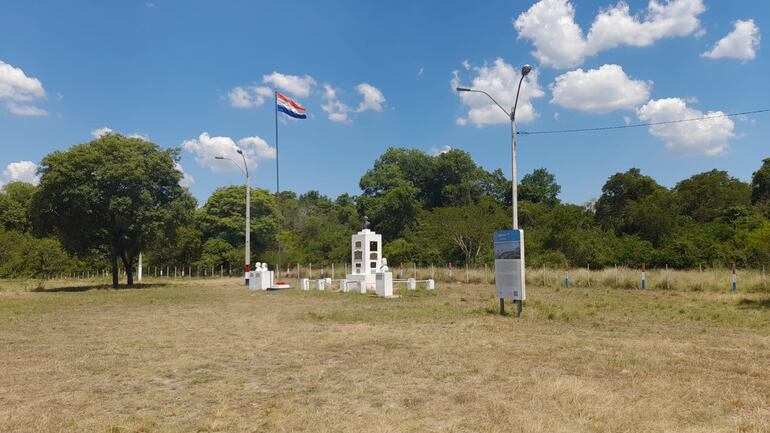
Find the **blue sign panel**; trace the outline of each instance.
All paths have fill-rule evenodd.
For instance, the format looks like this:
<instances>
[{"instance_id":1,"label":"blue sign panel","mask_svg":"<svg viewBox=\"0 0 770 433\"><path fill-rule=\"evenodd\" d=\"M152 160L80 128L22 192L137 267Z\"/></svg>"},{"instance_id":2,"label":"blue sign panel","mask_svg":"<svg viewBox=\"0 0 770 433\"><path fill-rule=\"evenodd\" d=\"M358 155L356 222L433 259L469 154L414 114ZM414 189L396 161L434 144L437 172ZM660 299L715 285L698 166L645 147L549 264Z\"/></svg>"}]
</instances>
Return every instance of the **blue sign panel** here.
<instances>
[{"instance_id":1,"label":"blue sign panel","mask_svg":"<svg viewBox=\"0 0 770 433\"><path fill-rule=\"evenodd\" d=\"M520 241L521 235L520 230L504 230L500 231L496 231L494 234L494 243L500 242L515 241Z\"/></svg>"}]
</instances>

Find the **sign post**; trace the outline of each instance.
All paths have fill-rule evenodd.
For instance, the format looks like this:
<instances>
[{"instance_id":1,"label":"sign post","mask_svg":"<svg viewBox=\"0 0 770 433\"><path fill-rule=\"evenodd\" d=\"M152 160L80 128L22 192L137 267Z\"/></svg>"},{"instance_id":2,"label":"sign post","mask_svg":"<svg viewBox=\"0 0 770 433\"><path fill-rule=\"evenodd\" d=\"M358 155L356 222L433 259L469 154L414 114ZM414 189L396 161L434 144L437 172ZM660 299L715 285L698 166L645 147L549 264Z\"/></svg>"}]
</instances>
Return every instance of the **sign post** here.
<instances>
[{"instance_id":1,"label":"sign post","mask_svg":"<svg viewBox=\"0 0 770 433\"><path fill-rule=\"evenodd\" d=\"M525 299L525 270L524 237L522 229L498 231L494 233L495 267L496 285L496 295L500 300L500 313L504 315L504 299L512 299L517 306L518 317L521 318L523 303Z\"/></svg>"}]
</instances>

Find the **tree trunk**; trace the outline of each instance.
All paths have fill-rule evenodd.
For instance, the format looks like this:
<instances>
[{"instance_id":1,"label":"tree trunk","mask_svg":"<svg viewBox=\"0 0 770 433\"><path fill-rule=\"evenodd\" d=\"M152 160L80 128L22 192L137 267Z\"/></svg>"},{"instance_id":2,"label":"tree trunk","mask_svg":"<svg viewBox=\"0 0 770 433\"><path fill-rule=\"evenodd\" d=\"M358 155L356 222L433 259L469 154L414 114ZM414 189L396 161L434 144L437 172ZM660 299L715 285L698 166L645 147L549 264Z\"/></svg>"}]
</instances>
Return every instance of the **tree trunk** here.
<instances>
[{"instance_id":1,"label":"tree trunk","mask_svg":"<svg viewBox=\"0 0 770 433\"><path fill-rule=\"evenodd\" d=\"M119 282L118 269L117 256L115 252L113 252L111 256L112 278L112 284L113 288L118 288Z\"/></svg>"},{"instance_id":2,"label":"tree trunk","mask_svg":"<svg viewBox=\"0 0 770 433\"><path fill-rule=\"evenodd\" d=\"M124 252L124 253L120 254L124 265L125 271L127 278L127 287L133 287L133 258L131 255Z\"/></svg>"}]
</instances>

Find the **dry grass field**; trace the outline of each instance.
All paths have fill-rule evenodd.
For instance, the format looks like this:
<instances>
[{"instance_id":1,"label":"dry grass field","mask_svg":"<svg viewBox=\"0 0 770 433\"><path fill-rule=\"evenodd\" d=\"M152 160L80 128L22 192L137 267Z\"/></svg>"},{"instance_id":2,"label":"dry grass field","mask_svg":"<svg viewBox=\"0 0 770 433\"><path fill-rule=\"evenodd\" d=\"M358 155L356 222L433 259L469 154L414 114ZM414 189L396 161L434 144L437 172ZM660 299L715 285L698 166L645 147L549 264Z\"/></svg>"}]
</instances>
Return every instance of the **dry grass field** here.
<instances>
[{"instance_id":1,"label":"dry grass field","mask_svg":"<svg viewBox=\"0 0 770 433\"><path fill-rule=\"evenodd\" d=\"M497 315L493 286L484 284L440 283L435 292L399 290L400 298L388 300L356 294L290 291L250 293L235 279L160 282L140 288L114 290L49 280L44 291L29 291L35 284L0 282L0 432L735 432L770 432L770 292L734 293L726 291L609 289L599 286L570 288L542 287L532 275L523 319Z\"/></svg>"}]
</instances>

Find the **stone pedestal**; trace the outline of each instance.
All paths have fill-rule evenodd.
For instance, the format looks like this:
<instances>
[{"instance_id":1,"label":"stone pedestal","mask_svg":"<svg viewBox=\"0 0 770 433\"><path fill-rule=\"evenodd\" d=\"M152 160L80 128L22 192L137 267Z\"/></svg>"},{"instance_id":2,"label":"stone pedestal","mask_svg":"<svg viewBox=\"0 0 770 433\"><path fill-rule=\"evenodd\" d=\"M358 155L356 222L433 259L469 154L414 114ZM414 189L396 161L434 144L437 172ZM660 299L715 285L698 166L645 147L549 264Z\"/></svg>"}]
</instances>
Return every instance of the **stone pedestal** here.
<instances>
[{"instance_id":1,"label":"stone pedestal","mask_svg":"<svg viewBox=\"0 0 770 433\"><path fill-rule=\"evenodd\" d=\"M435 281L432 279L428 279L426 285L427 290L434 290L435 288Z\"/></svg>"},{"instance_id":2,"label":"stone pedestal","mask_svg":"<svg viewBox=\"0 0 770 433\"><path fill-rule=\"evenodd\" d=\"M272 286L273 279L272 277L273 271L250 271L249 274L249 290L266 290Z\"/></svg>"},{"instance_id":3,"label":"stone pedestal","mask_svg":"<svg viewBox=\"0 0 770 433\"><path fill-rule=\"evenodd\" d=\"M302 278L300 281L300 289L304 291L308 291L309 289L310 284L309 283L309 279L305 278Z\"/></svg>"},{"instance_id":4,"label":"stone pedestal","mask_svg":"<svg viewBox=\"0 0 770 433\"><path fill-rule=\"evenodd\" d=\"M325 279L320 279L316 281L316 284L317 290L322 291L326 290L325 289Z\"/></svg>"},{"instance_id":5,"label":"stone pedestal","mask_svg":"<svg viewBox=\"0 0 770 433\"><path fill-rule=\"evenodd\" d=\"M384 272L382 273L376 273L376 295L383 297L393 297L393 278L391 272Z\"/></svg>"}]
</instances>

